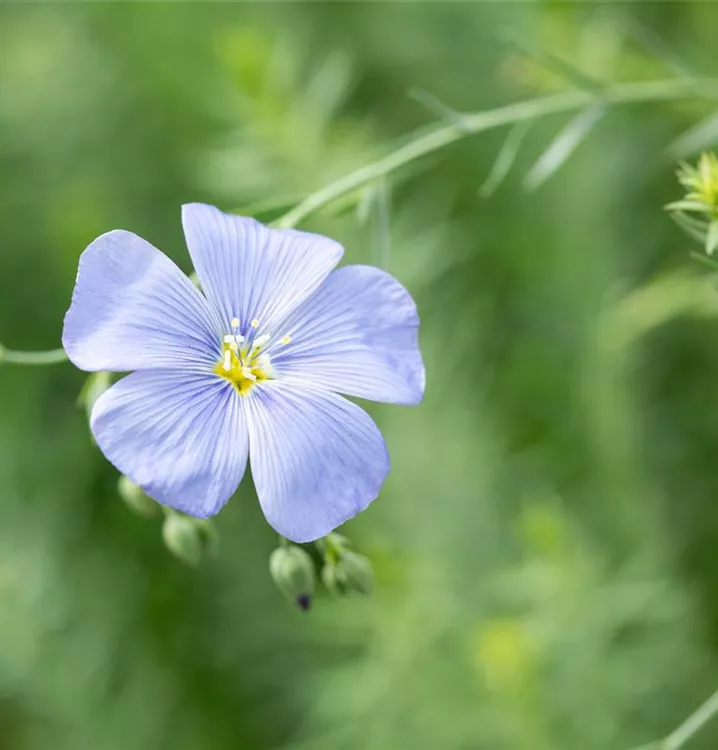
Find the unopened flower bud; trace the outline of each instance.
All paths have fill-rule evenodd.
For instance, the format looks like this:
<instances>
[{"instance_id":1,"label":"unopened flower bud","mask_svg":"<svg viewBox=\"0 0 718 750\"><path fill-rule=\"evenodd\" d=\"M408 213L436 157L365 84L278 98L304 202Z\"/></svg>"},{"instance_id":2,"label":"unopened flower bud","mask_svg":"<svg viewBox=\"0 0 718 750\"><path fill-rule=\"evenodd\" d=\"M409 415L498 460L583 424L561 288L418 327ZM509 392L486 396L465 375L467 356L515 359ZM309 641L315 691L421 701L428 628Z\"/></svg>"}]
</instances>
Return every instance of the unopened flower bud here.
<instances>
[{"instance_id":1,"label":"unopened flower bud","mask_svg":"<svg viewBox=\"0 0 718 750\"><path fill-rule=\"evenodd\" d=\"M304 549L293 545L280 547L271 554L269 563L270 573L276 585L284 595L301 609L305 611L310 610L315 583L314 564L311 557Z\"/></svg>"},{"instance_id":2,"label":"unopened flower bud","mask_svg":"<svg viewBox=\"0 0 718 750\"><path fill-rule=\"evenodd\" d=\"M171 511L166 517L163 525L162 534L166 546L176 557L189 565L194 567L198 565L202 558L204 547L201 531L191 518Z\"/></svg>"},{"instance_id":3,"label":"unopened flower bud","mask_svg":"<svg viewBox=\"0 0 718 750\"><path fill-rule=\"evenodd\" d=\"M343 550L339 561L335 564L327 563L322 570L322 580L327 589L335 595L343 595L351 593L357 593L368 596L373 590L373 569L370 560L364 556L348 550Z\"/></svg>"},{"instance_id":4,"label":"unopened flower bud","mask_svg":"<svg viewBox=\"0 0 718 750\"><path fill-rule=\"evenodd\" d=\"M343 571L342 572L336 564L328 563L321 569L321 576L322 582L328 591L335 596L339 596L346 593L346 577Z\"/></svg>"},{"instance_id":5,"label":"unopened flower bud","mask_svg":"<svg viewBox=\"0 0 718 750\"><path fill-rule=\"evenodd\" d=\"M349 590L363 595L368 595L372 593L374 580L372 563L368 558L364 556L351 551L345 551L340 562L340 566L345 572L347 579L347 585Z\"/></svg>"},{"instance_id":6,"label":"unopened flower bud","mask_svg":"<svg viewBox=\"0 0 718 750\"><path fill-rule=\"evenodd\" d=\"M157 503L145 494L143 490L126 476L122 475L119 480L118 485L118 491L122 499L132 511L141 516L148 518L157 515L158 509Z\"/></svg>"}]
</instances>

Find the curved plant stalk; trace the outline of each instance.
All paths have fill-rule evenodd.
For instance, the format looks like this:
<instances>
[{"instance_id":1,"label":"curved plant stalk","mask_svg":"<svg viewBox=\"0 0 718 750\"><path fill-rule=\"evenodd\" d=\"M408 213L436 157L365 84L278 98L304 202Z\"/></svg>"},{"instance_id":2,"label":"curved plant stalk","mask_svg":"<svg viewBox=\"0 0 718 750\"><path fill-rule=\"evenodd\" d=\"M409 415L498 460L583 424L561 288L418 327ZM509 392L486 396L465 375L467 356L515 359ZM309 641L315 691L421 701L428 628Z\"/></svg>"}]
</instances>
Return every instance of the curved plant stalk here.
<instances>
[{"instance_id":1,"label":"curved plant stalk","mask_svg":"<svg viewBox=\"0 0 718 750\"><path fill-rule=\"evenodd\" d=\"M7 349L0 345L0 364L7 363L25 365L46 365L55 364L67 361L68 357L64 349L62 348L50 350L34 351L18 351Z\"/></svg>"},{"instance_id":2,"label":"curved plant stalk","mask_svg":"<svg viewBox=\"0 0 718 750\"><path fill-rule=\"evenodd\" d=\"M635 750L679 750L705 726L718 712L718 691L716 691L692 714L676 729L664 738L655 741L633 749Z\"/></svg>"},{"instance_id":3,"label":"curved plant stalk","mask_svg":"<svg viewBox=\"0 0 718 750\"><path fill-rule=\"evenodd\" d=\"M503 126L529 121L550 115L581 110L599 101L604 106L665 101L695 97L718 99L718 79L668 79L658 81L618 84L604 88L599 95L584 90L572 91L540 97L494 109L459 115L449 125L444 121L427 131L423 129L404 144L383 157L343 177L310 195L272 223L281 228L293 228L320 209L370 183L384 177L421 157L441 149L467 136ZM63 349L35 352L19 352L0 348L0 362L30 365L47 365L66 361L67 357Z\"/></svg>"},{"instance_id":4,"label":"curved plant stalk","mask_svg":"<svg viewBox=\"0 0 718 750\"><path fill-rule=\"evenodd\" d=\"M411 139L406 144L374 162L351 173L311 195L277 220L273 225L290 229L331 202L421 157L438 150L467 136L502 126L555 114L580 110L599 101L604 105L649 102L695 97L718 98L718 79L669 79L654 82L620 84L605 88L600 96L582 91L573 91L546 96L489 110L463 115L449 124L440 125Z\"/></svg>"}]
</instances>

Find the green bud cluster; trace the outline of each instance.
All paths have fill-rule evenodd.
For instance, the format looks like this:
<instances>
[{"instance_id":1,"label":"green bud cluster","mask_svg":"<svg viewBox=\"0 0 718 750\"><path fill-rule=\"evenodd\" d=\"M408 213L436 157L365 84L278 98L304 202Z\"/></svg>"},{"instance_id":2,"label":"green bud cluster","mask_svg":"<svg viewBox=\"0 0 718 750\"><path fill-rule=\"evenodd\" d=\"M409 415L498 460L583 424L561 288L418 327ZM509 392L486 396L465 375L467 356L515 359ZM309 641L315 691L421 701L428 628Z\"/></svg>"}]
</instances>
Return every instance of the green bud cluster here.
<instances>
[{"instance_id":1,"label":"green bud cluster","mask_svg":"<svg viewBox=\"0 0 718 750\"><path fill-rule=\"evenodd\" d=\"M368 558L351 550L349 540L342 536L333 533L314 543L322 558L321 581L330 594L338 597L353 594L369 595L373 588L373 571L371 562ZM315 560L305 549L282 540L282 545L271 554L269 563L270 573L276 585L287 599L304 611L308 611L311 606L315 588Z\"/></svg>"},{"instance_id":2,"label":"green bud cluster","mask_svg":"<svg viewBox=\"0 0 718 750\"><path fill-rule=\"evenodd\" d=\"M336 596L342 596L354 593L364 595L370 595L373 589L373 568L371 562L368 558L349 549L349 540L337 534L330 534L318 545L323 554L324 564L321 574L322 581L329 592Z\"/></svg>"}]
</instances>

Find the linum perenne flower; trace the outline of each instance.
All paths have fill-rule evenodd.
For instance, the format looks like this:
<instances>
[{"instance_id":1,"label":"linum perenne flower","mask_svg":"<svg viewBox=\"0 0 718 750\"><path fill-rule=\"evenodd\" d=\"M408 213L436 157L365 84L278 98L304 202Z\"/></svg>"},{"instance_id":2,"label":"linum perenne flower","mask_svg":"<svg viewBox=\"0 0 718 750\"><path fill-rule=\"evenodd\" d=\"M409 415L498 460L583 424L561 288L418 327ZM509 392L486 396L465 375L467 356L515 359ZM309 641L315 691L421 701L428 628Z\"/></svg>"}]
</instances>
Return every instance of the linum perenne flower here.
<instances>
[{"instance_id":1,"label":"linum perenne flower","mask_svg":"<svg viewBox=\"0 0 718 750\"><path fill-rule=\"evenodd\" d=\"M92 410L90 424L96 442L110 461L159 503L202 519L216 514L238 488L249 456L258 497L267 520L280 534L298 543L317 539L366 508L377 495L389 469L389 457L381 433L367 413L337 393L384 402L416 405L424 392L424 369L417 341L418 319L415 305L407 291L385 271L365 266L347 266L333 271L343 253L341 245L325 237L294 230L270 229L252 219L227 215L208 205L190 204L183 207L183 229L202 292L164 254L136 235L119 229L100 236L83 253L62 340L71 362L85 371L133 371L100 396Z\"/></svg>"}]
</instances>

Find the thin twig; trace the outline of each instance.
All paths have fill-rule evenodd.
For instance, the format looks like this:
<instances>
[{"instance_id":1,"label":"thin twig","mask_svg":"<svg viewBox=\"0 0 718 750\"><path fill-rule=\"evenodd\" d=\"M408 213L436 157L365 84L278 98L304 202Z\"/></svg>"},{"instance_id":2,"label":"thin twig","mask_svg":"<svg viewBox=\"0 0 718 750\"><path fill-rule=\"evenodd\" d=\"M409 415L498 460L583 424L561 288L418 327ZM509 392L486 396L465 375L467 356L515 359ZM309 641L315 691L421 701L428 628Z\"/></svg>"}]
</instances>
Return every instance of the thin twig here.
<instances>
[{"instance_id":1,"label":"thin twig","mask_svg":"<svg viewBox=\"0 0 718 750\"><path fill-rule=\"evenodd\" d=\"M506 125L554 114L579 110L597 101L597 97L585 91L572 91L538 98L490 110L464 115L456 122L438 125L428 132L424 131L401 147L374 162L351 173L312 194L274 222L275 226L291 228L331 202L421 157L438 150L469 135ZM604 89L600 101L606 104L623 104L669 100L697 96L718 99L718 80L712 79L694 80L671 79L661 81L621 84Z\"/></svg>"}]
</instances>

